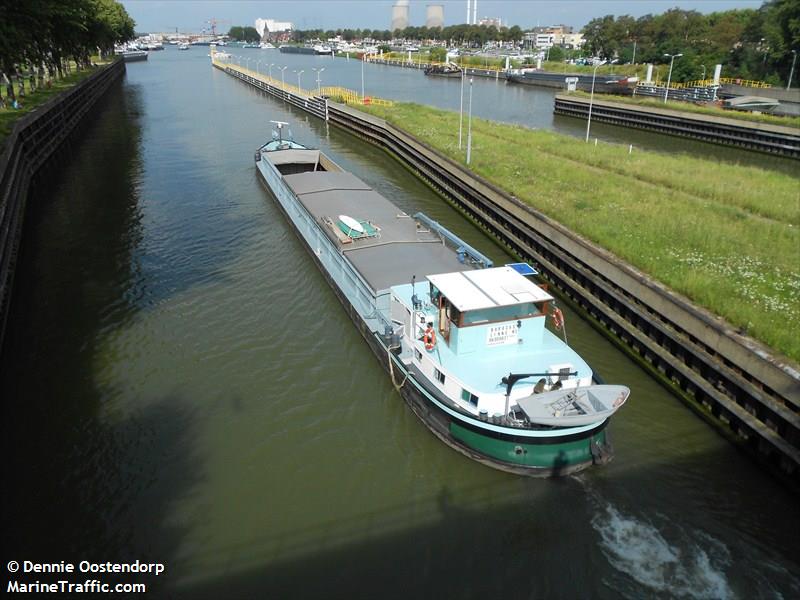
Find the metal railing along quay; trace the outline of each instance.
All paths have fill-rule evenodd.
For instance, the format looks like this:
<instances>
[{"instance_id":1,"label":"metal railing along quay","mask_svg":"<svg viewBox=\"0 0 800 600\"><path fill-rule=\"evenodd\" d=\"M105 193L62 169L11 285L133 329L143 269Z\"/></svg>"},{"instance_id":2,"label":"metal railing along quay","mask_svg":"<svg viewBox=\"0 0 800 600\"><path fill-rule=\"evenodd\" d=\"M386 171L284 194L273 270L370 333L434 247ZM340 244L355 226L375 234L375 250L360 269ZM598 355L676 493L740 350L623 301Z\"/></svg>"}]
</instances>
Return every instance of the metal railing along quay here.
<instances>
[{"instance_id":1,"label":"metal railing along quay","mask_svg":"<svg viewBox=\"0 0 800 600\"><path fill-rule=\"evenodd\" d=\"M396 127L353 108L322 99L326 104L327 120L393 154L466 215L517 256L537 263L543 275L606 333L729 438L758 456L768 467L796 486L800 486L800 372L770 355L768 348L736 331L708 311L698 307L607 252L584 239Z\"/></svg>"},{"instance_id":2,"label":"metal railing along quay","mask_svg":"<svg viewBox=\"0 0 800 600\"><path fill-rule=\"evenodd\" d=\"M594 99L591 103L592 107L591 118L595 120L621 126L650 130L666 134L697 139L708 142L738 147L800 159L800 130L766 123L749 122L730 118L701 114L694 114L673 110ZM589 111L590 99L568 95L555 95L554 112L557 114L587 119Z\"/></svg>"},{"instance_id":3,"label":"metal railing along quay","mask_svg":"<svg viewBox=\"0 0 800 600\"><path fill-rule=\"evenodd\" d=\"M23 223L29 191L34 179L97 101L115 80L121 78L125 71L124 61L117 60L112 64L100 69L72 88L60 94L16 122L11 132L4 142L0 155L0 353L2 347L11 296L18 249L23 232Z\"/></svg>"}]
</instances>

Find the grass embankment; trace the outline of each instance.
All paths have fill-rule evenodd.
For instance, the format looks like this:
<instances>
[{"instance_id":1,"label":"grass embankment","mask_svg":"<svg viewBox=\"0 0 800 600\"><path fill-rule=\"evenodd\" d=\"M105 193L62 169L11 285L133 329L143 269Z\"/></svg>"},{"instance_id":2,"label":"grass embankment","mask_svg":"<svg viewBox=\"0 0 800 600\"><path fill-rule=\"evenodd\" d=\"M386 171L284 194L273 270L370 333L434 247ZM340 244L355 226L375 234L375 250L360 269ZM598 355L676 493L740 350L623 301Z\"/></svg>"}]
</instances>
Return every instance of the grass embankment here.
<instances>
[{"instance_id":1,"label":"grass embankment","mask_svg":"<svg viewBox=\"0 0 800 600\"><path fill-rule=\"evenodd\" d=\"M660 154L604 144L596 146L566 136L473 118L472 170L576 232L603 247L793 360L800 362L800 180L781 173L705 160L692 156ZM415 104L399 103L391 107L364 107L370 112L398 126L462 164L465 152L458 150L458 114Z\"/></svg>"},{"instance_id":2,"label":"grass embankment","mask_svg":"<svg viewBox=\"0 0 800 600\"><path fill-rule=\"evenodd\" d=\"M666 104L661 100L654 98L603 95L595 99L599 101L606 101L672 110L736 119L752 122L756 122L795 128L800 128L800 117L786 116L780 116L762 113L758 114L726 109L711 105L701 105L673 100ZM582 91L570 92L571 95L589 98L590 94Z\"/></svg>"},{"instance_id":3,"label":"grass embankment","mask_svg":"<svg viewBox=\"0 0 800 600\"><path fill-rule=\"evenodd\" d=\"M26 79L26 93L24 97L17 96L22 108L15 109L11 107L7 97L5 85L0 86L0 93L6 106L0 109L0 145L11 132L15 122L49 100L56 95L72 87L93 73L100 67L111 61L100 63L95 67L79 70L75 69L69 74L60 79L51 79L49 88L47 84L33 92L28 91L28 83Z\"/></svg>"}]
</instances>

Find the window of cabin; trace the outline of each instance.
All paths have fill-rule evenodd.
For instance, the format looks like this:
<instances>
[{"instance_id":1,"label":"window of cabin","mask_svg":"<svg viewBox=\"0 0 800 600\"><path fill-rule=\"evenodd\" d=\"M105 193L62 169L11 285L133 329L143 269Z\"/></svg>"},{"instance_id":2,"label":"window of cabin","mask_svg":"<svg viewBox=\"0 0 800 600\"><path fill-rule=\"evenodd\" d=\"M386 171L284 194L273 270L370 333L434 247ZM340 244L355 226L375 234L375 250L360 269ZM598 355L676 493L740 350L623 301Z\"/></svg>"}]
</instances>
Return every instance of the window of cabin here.
<instances>
[{"instance_id":1,"label":"window of cabin","mask_svg":"<svg viewBox=\"0 0 800 600\"><path fill-rule=\"evenodd\" d=\"M444 385L445 381L446 378L444 373L435 368L434 370L435 378L438 380L440 384Z\"/></svg>"},{"instance_id":2,"label":"window of cabin","mask_svg":"<svg viewBox=\"0 0 800 600\"><path fill-rule=\"evenodd\" d=\"M461 399L468 402L472 405L477 407L479 399L479 397L465 389L462 389L461 395Z\"/></svg>"},{"instance_id":3,"label":"window of cabin","mask_svg":"<svg viewBox=\"0 0 800 600\"><path fill-rule=\"evenodd\" d=\"M462 313L463 318L462 322L463 326L477 325L491 322L495 322L517 320L535 316L540 313L536 304L531 302L522 304L469 311Z\"/></svg>"}]
</instances>

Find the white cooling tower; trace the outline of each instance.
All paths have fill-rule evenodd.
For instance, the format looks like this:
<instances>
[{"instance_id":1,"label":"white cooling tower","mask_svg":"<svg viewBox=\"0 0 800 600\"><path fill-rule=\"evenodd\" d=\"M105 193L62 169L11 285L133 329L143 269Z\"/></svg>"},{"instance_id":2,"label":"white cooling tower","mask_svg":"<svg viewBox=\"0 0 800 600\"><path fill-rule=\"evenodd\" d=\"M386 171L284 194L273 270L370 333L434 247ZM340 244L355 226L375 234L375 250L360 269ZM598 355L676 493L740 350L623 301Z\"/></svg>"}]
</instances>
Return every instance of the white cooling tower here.
<instances>
[{"instance_id":1,"label":"white cooling tower","mask_svg":"<svg viewBox=\"0 0 800 600\"><path fill-rule=\"evenodd\" d=\"M392 8L392 12L391 31L395 31L397 29L405 29L409 23L409 0L398 0L396 4Z\"/></svg>"},{"instance_id":2,"label":"white cooling tower","mask_svg":"<svg viewBox=\"0 0 800 600\"><path fill-rule=\"evenodd\" d=\"M444 25L444 7L440 3L435 5L427 5L426 16L426 28L443 27Z\"/></svg>"}]
</instances>

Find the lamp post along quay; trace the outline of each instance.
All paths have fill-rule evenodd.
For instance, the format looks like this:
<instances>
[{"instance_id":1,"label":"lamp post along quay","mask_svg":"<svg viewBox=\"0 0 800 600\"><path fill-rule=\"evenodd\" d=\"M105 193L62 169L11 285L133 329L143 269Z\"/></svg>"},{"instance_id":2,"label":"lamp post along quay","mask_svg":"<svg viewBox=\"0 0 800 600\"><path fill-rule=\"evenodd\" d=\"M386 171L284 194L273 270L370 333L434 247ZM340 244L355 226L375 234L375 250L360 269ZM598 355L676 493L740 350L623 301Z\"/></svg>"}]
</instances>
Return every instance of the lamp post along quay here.
<instances>
[{"instance_id":1,"label":"lamp post along quay","mask_svg":"<svg viewBox=\"0 0 800 600\"><path fill-rule=\"evenodd\" d=\"M585 142L588 143L590 134L591 118L592 114L593 100L593 95L595 83L596 73L598 68L603 65L607 61L601 61L594 67L591 87L589 109L587 123Z\"/></svg>"},{"instance_id":2,"label":"lamp post along quay","mask_svg":"<svg viewBox=\"0 0 800 600\"><path fill-rule=\"evenodd\" d=\"M671 57L667 85L666 83L664 102L666 105L668 98L668 94L671 81L671 75L675 58L684 56L682 53L674 54L666 54L665 52L664 57Z\"/></svg>"},{"instance_id":3,"label":"lamp post along quay","mask_svg":"<svg viewBox=\"0 0 800 600\"><path fill-rule=\"evenodd\" d=\"M301 86L301 76L304 71L304 69L300 69L302 70L296 71L293 72L297 73L298 83L297 88L298 86L298 93L300 93L302 89Z\"/></svg>"},{"instance_id":4,"label":"lamp post along quay","mask_svg":"<svg viewBox=\"0 0 800 600\"><path fill-rule=\"evenodd\" d=\"M466 159L466 164L469 165L471 161L471 144L472 140L471 133L471 125L472 103L473 79L474 78L470 78L469 97L468 122L467 148Z\"/></svg>"},{"instance_id":5,"label":"lamp post along quay","mask_svg":"<svg viewBox=\"0 0 800 600\"><path fill-rule=\"evenodd\" d=\"M797 50L792 50L793 58L789 76L786 89L789 90L791 85L793 74L794 72L797 55Z\"/></svg>"},{"instance_id":6,"label":"lamp post along quay","mask_svg":"<svg viewBox=\"0 0 800 600\"><path fill-rule=\"evenodd\" d=\"M323 68L312 68L312 70L316 72L316 77L318 96L321 96L321 73L325 70L324 66Z\"/></svg>"},{"instance_id":7,"label":"lamp post along quay","mask_svg":"<svg viewBox=\"0 0 800 600\"><path fill-rule=\"evenodd\" d=\"M284 73L287 68L288 68L288 64L287 66L280 67L279 70L281 71L282 89L285 93L285 84Z\"/></svg>"},{"instance_id":8,"label":"lamp post along quay","mask_svg":"<svg viewBox=\"0 0 800 600\"><path fill-rule=\"evenodd\" d=\"M458 147L460 151L462 148L462 142L463 120L463 104L464 86L465 72L463 66L461 69L461 79L460 102L459 125L459 138Z\"/></svg>"}]
</instances>

